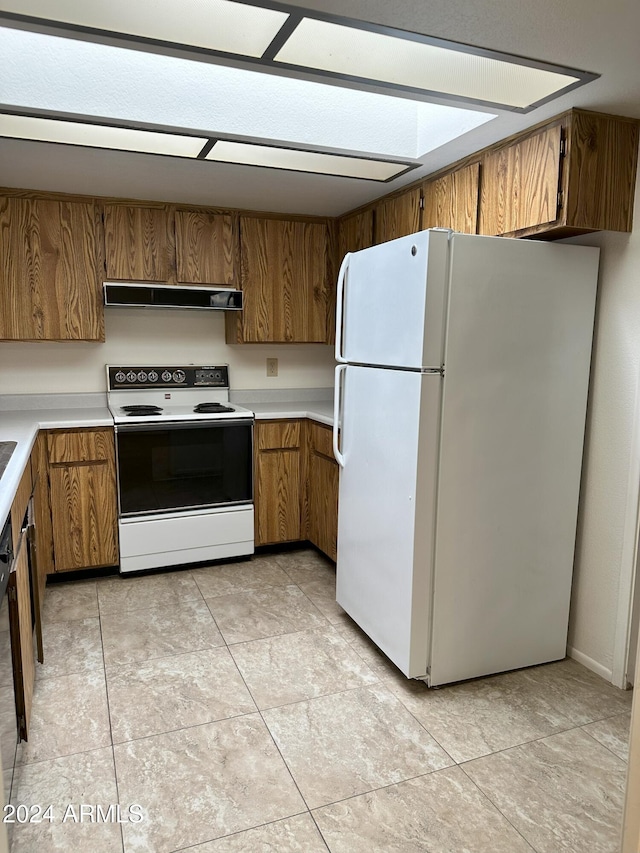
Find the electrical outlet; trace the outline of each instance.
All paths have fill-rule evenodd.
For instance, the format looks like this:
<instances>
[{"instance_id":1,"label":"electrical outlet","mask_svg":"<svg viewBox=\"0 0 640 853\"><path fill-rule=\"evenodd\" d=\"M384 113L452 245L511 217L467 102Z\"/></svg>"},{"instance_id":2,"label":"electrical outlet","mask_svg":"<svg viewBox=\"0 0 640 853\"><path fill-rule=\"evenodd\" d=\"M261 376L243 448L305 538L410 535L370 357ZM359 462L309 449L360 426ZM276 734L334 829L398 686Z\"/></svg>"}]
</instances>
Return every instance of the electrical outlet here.
<instances>
[{"instance_id":1,"label":"electrical outlet","mask_svg":"<svg viewBox=\"0 0 640 853\"><path fill-rule=\"evenodd\" d=\"M278 358L266 358L266 375L269 377L278 377Z\"/></svg>"}]
</instances>

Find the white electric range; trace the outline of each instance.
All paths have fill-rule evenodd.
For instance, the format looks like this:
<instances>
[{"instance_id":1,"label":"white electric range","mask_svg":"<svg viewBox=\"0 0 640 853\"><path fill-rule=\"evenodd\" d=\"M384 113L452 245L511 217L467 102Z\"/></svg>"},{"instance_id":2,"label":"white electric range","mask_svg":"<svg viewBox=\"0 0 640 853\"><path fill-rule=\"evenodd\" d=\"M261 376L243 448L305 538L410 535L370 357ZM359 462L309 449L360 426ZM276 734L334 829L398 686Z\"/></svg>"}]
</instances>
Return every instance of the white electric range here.
<instances>
[{"instance_id":1,"label":"white electric range","mask_svg":"<svg viewBox=\"0 0 640 853\"><path fill-rule=\"evenodd\" d=\"M108 405L115 421L121 573L247 555L254 552L253 467L253 412L230 403L228 366L179 366L167 364L150 366L107 366Z\"/></svg>"}]
</instances>

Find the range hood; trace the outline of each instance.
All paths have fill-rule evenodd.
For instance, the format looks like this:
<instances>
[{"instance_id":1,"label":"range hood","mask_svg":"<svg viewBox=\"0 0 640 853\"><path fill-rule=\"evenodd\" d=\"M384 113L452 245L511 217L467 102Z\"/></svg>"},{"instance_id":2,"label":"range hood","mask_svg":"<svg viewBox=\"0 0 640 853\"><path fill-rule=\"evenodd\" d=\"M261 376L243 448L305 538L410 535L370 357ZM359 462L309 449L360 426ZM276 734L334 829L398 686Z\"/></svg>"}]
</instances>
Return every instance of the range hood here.
<instances>
[{"instance_id":1,"label":"range hood","mask_svg":"<svg viewBox=\"0 0 640 853\"><path fill-rule=\"evenodd\" d=\"M243 296L242 291L229 288L138 283L132 282L104 282L104 306L131 307L178 308L209 310L241 310L243 306Z\"/></svg>"}]
</instances>

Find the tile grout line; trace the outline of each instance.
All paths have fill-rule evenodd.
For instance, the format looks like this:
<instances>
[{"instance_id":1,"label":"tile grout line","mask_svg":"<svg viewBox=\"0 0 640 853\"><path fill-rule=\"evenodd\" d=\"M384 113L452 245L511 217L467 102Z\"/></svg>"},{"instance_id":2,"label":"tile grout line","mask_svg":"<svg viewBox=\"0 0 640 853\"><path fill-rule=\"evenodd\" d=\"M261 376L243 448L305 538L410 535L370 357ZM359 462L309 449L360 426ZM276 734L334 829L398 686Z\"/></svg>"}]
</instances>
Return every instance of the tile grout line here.
<instances>
[{"instance_id":1,"label":"tile grout line","mask_svg":"<svg viewBox=\"0 0 640 853\"><path fill-rule=\"evenodd\" d=\"M119 805L121 805L115 751L109 694L104 647L104 642L102 630L102 616L99 605L99 600L96 587L97 604L98 603L100 639L103 659L103 668L105 683L105 692L111 744L111 749L114 774L114 779L116 791L116 798ZM122 850L125 853L125 841L124 837L123 824L119 825Z\"/></svg>"},{"instance_id":2,"label":"tile grout line","mask_svg":"<svg viewBox=\"0 0 640 853\"><path fill-rule=\"evenodd\" d=\"M491 798L468 773L460 763L458 766L465 776L476 789L483 798L487 800L514 830L535 853L545 853L545 852L534 846L532 842L516 827L510 819Z\"/></svg>"},{"instance_id":3,"label":"tile grout line","mask_svg":"<svg viewBox=\"0 0 640 853\"><path fill-rule=\"evenodd\" d=\"M586 726L591 725L590 723L577 728L583 731L598 744L606 749L614 756L624 763L628 767L628 758L626 759L623 758L606 744L603 743L588 731L586 730ZM611 717L606 719L612 719Z\"/></svg>"}]
</instances>

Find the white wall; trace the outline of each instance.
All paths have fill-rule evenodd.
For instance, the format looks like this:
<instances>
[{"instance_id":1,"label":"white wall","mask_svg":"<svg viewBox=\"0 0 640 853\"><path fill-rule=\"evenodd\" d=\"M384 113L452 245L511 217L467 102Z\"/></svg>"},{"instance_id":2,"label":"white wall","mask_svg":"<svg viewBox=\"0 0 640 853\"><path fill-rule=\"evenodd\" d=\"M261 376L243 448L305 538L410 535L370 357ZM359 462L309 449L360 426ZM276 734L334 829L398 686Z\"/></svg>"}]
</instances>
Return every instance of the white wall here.
<instances>
[{"instance_id":1,"label":"white wall","mask_svg":"<svg viewBox=\"0 0 640 853\"><path fill-rule=\"evenodd\" d=\"M637 390L640 373L640 179L636 188L635 225L632 234L604 232L573 239L569 242L601 246L600 282L587 430L569 638L569 645L585 663L595 663L602 674L610 674L613 664L613 650L618 617L618 599L620 579L629 568L622 562L630 558L623 550L629 483L629 470L633 454L632 441Z\"/></svg>"},{"instance_id":2,"label":"white wall","mask_svg":"<svg viewBox=\"0 0 640 853\"><path fill-rule=\"evenodd\" d=\"M226 345L224 335L224 317L222 312L121 308L108 308L106 312L106 343L0 343L0 394L10 394L105 391L105 364L200 363L204 364L229 363L232 389L332 387L334 362L332 347L319 344L263 345ZM279 375L273 379L266 376L266 356L279 358Z\"/></svg>"}]
</instances>

